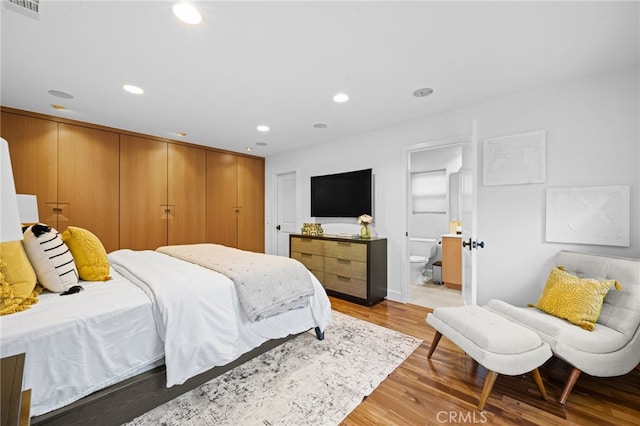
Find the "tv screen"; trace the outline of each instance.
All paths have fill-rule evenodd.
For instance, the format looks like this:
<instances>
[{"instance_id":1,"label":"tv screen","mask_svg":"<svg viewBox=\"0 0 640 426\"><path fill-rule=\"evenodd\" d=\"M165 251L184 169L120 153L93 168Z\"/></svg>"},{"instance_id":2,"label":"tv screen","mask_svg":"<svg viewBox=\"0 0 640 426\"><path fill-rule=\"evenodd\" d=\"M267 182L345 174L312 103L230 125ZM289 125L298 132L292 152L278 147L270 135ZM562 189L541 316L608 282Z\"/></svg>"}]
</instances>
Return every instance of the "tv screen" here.
<instances>
[{"instance_id":1,"label":"tv screen","mask_svg":"<svg viewBox=\"0 0 640 426\"><path fill-rule=\"evenodd\" d=\"M311 177L311 217L357 217L363 214L372 215L372 168L351 172Z\"/></svg>"}]
</instances>

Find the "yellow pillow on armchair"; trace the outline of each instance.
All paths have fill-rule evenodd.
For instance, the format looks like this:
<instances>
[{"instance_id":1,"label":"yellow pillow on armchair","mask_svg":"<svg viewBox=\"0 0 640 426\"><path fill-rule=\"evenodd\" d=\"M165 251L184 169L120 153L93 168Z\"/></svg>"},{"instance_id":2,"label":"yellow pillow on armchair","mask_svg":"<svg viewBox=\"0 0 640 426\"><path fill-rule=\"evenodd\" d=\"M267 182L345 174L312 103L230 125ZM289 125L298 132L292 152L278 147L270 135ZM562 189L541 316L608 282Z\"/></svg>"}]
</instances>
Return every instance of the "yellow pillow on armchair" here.
<instances>
[{"instance_id":1,"label":"yellow pillow on armchair","mask_svg":"<svg viewBox=\"0 0 640 426\"><path fill-rule=\"evenodd\" d=\"M105 248L97 236L88 230L78 227L70 226L62 233L62 239L67 245L72 255L78 271L80 279L87 281L106 281L111 279L110 275L110 266Z\"/></svg>"},{"instance_id":2,"label":"yellow pillow on armchair","mask_svg":"<svg viewBox=\"0 0 640 426\"><path fill-rule=\"evenodd\" d=\"M534 306L539 309L554 316L565 319L590 331L594 330L596 323L601 311L604 299L608 291L612 288L621 289L619 283L615 280L599 280L587 278L581 278L564 271L562 267L554 267L551 272L541 296Z\"/></svg>"}]
</instances>

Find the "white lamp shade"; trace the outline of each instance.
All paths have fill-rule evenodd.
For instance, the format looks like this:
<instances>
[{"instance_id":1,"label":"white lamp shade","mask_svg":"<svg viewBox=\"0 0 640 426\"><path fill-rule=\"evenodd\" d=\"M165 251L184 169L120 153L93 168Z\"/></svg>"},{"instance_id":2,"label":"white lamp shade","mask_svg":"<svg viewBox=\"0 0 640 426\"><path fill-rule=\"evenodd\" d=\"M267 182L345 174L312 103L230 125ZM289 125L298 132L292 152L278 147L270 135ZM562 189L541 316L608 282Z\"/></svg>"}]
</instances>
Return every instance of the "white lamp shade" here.
<instances>
[{"instance_id":1,"label":"white lamp shade","mask_svg":"<svg viewBox=\"0 0 640 426\"><path fill-rule=\"evenodd\" d=\"M7 141L0 137L0 220L0 242L21 240L23 237L19 215L16 193Z\"/></svg>"},{"instance_id":2,"label":"white lamp shade","mask_svg":"<svg viewBox=\"0 0 640 426\"><path fill-rule=\"evenodd\" d=\"M39 217L38 210L37 199L36 195L21 194L17 194L17 198L20 221L23 224L33 224L39 222Z\"/></svg>"}]
</instances>

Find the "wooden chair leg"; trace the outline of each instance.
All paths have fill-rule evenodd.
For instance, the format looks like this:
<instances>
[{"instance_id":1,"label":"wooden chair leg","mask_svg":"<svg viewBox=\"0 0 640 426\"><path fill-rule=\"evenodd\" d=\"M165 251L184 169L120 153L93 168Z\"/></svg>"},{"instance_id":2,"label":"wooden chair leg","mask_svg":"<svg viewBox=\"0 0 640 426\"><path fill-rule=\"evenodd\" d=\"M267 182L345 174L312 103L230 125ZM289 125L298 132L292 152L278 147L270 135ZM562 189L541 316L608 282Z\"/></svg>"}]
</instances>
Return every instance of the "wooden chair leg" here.
<instances>
[{"instance_id":1,"label":"wooden chair leg","mask_svg":"<svg viewBox=\"0 0 640 426\"><path fill-rule=\"evenodd\" d=\"M440 340L442 336L442 334L440 332L436 331L436 334L435 334L430 347L427 357L427 359L430 359Z\"/></svg>"},{"instance_id":2,"label":"wooden chair leg","mask_svg":"<svg viewBox=\"0 0 640 426\"><path fill-rule=\"evenodd\" d=\"M531 373L536 384L537 385L543 399L546 400L548 399L545 387L540 374L538 368L537 368L531 371Z\"/></svg>"},{"instance_id":3,"label":"wooden chair leg","mask_svg":"<svg viewBox=\"0 0 640 426\"><path fill-rule=\"evenodd\" d=\"M576 382L581 372L578 368L573 367L568 376L566 380L565 385L558 401L560 404L564 405Z\"/></svg>"},{"instance_id":4,"label":"wooden chair leg","mask_svg":"<svg viewBox=\"0 0 640 426\"><path fill-rule=\"evenodd\" d=\"M478 407L479 410L482 411L495 383L498 373L490 370L487 374L484 383Z\"/></svg>"}]
</instances>

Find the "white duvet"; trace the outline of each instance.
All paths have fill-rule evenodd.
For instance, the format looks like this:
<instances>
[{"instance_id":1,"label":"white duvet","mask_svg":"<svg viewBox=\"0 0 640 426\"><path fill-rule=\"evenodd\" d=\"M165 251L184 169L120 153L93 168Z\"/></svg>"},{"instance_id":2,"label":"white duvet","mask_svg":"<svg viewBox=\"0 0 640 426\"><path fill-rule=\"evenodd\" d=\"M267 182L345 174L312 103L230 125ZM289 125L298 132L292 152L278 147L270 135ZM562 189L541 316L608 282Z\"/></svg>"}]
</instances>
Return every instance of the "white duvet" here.
<instances>
[{"instance_id":1,"label":"white duvet","mask_svg":"<svg viewBox=\"0 0 640 426\"><path fill-rule=\"evenodd\" d=\"M144 290L153 302L157 331L164 343L165 361L167 368L167 387L183 383L188 379L215 366L224 365L268 340L283 337L317 327L323 330L331 323L331 306L325 291L312 274L314 294L310 299L309 307L293 310L280 315L251 323L243 312L232 281L220 273L153 251L133 251L124 249L109 254L109 259L113 268Z\"/></svg>"},{"instance_id":2,"label":"white duvet","mask_svg":"<svg viewBox=\"0 0 640 426\"><path fill-rule=\"evenodd\" d=\"M46 292L39 296L39 302L26 311L0 317L0 356L4 357L20 353L26 353L23 389L32 389L31 416L38 416L69 404L96 391L162 364L163 358L167 368L167 387L178 384L214 366L224 365L266 341L318 327L324 330L331 322L330 303L321 285L313 278L315 292L308 307L252 323L243 314L232 282L218 273L153 251L136 252L129 250L120 250L109 254L113 280L105 282L80 282L85 291L67 296Z\"/></svg>"},{"instance_id":3,"label":"white duvet","mask_svg":"<svg viewBox=\"0 0 640 426\"><path fill-rule=\"evenodd\" d=\"M0 317L0 356L4 357L25 352L23 389L32 389L31 416L37 416L69 404L96 391L162 364L163 356L163 342L159 339L154 322L152 304L143 291L112 269L113 280L105 282L80 282L85 291L72 295L64 296L46 291L39 296L39 301L28 310Z\"/></svg>"}]
</instances>

